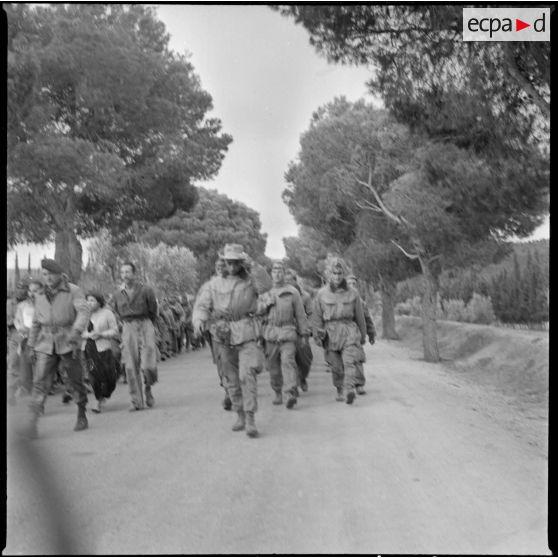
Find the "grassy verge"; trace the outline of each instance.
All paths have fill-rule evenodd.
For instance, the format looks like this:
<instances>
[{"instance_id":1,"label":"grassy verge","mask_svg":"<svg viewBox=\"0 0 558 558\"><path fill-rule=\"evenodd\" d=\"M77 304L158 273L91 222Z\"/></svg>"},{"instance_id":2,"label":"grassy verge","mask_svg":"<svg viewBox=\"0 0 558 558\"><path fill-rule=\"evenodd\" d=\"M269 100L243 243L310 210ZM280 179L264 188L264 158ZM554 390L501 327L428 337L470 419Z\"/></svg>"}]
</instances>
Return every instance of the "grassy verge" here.
<instances>
[{"instance_id":1,"label":"grassy verge","mask_svg":"<svg viewBox=\"0 0 558 558\"><path fill-rule=\"evenodd\" d=\"M461 375L479 384L493 387L505 394L526 402L542 405L548 405L549 355L549 332L517 330L456 322L438 321L438 336L440 351L444 364ZM420 318L402 316L397 318L397 329L403 343L414 350L422 352L422 335Z\"/></svg>"}]
</instances>

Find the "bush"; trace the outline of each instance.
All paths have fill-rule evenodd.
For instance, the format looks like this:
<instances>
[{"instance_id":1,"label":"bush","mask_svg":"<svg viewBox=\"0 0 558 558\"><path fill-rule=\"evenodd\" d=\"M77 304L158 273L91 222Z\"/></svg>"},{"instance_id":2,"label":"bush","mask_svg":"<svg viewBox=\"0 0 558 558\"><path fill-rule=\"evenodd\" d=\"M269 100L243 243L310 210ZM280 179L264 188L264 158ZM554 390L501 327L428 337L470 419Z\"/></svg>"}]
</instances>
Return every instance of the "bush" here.
<instances>
[{"instance_id":1,"label":"bush","mask_svg":"<svg viewBox=\"0 0 558 558\"><path fill-rule=\"evenodd\" d=\"M462 322L467 320L467 311L466 306L463 300L457 299L449 299L451 300L444 301L445 317L446 320Z\"/></svg>"},{"instance_id":2,"label":"bush","mask_svg":"<svg viewBox=\"0 0 558 558\"><path fill-rule=\"evenodd\" d=\"M495 322L496 318L490 297L486 297L474 292L470 302L466 305L464 301L459 299L442 300L438 297L437 310L437 319L480 324L490 324ZM406 300L405 302L399 302L395 307L395 313L399 316L408 316L421 317L421 298L418 296Z\"/></svg>"},{"instance_id":3,"label":"bush","mask_svg":"<svg viewBox=\"0 0 558 558\"><path fill-rule=\"evenodd\" d=\"M479 324L489 324L496 321L496 317L493 308L491 298L483 296L477 293L474 293L469 303L466 308L467 321Z\"/></svg>"},{"instance_id":4,"label":"bush","mask_svg":"<svg viewBox=\"0 0 558 558\"><path fill-rule=\"evenodd\" d=\"M397 303L394 309L395 314L399 316L410 316L411 314L411 307L410 303L406 302L401 302Z\"/></svg>"}]
</instances>

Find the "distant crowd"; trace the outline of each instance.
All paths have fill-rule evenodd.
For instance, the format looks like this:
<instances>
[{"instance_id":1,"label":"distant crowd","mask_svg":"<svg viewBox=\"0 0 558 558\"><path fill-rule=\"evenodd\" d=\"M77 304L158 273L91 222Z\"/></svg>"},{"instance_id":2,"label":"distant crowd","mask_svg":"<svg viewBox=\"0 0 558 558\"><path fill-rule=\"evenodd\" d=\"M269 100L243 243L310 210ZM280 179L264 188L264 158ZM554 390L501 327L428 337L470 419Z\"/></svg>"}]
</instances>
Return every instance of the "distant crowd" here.
<instances>
[{"instance_id":1,"label":"distant crowd","mask_svg":"<svg viewBox=\"0 0 558 558\"><path fill-rule=\"evenodd\" d=\"M120 268L122 283L113 293L83 292L69 280L56 260L44 259L41 263L41 277L19 281L14 296L7 300L7 324L8 404L12 406L20 399L28 399L31 419L21 434L30 439L37 438L39 417L44 414L47 396L61 390L63 403L75 401L78 411L74 431L84 430L89 426L86 413L89 395L93 394L96 403L89 410L101 413L119 381L128 384L131 401L130 412L154 406L153 386L158 380L158 363L183 352L209 346L224 395L223 408L238 413L232 431L245 430L248 436L256 438L257 377L264 367L269 371L274 397L272 403L291 409L296 405L301 391L308 391L308 377L313 359L309 338L322 347L339 401L353 404L356 395L364 395L365 375L363 365L366 359L363 347L367 337L372 345L375 340L374 324L358 290L357 281L341 258L333 258L329 263L327 284L313 295L301 287L295 273L281 262L274 262L270 272L253 263L240 245L226 244L215 265L215 275L199 289L193 305L187 295L173 294L157 298L154 287L141 281L133 262L125 262Z\"/></svg>"}]
</instances>

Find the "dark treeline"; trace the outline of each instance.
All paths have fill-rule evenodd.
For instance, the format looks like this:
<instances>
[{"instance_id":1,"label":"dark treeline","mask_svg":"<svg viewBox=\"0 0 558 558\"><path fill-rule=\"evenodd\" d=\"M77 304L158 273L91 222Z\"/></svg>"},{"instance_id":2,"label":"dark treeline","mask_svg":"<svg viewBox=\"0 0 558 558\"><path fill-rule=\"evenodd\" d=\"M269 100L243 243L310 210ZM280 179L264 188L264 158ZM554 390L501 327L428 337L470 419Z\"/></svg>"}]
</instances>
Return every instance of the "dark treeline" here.
<instances>
[{"instance_id":1,"label":"dark treeline","mask_svg":"<svg viewBox=\"0 0 558 558\"><path fill-rule=\"evenodd\" d=\"M540 324L549 320L549 261L548 240L542 240L525 243L517 243L513 245L513 251L501 263L490 265L478 270L473 268L446 271L440 275L440 301L461 300L467 305L475 293L490 297L496 318L502 323L519 324ZM422 296L421 283L418 277L398 283L396 302L403 302L416 296Z\"/></svg>"}]
</instances>

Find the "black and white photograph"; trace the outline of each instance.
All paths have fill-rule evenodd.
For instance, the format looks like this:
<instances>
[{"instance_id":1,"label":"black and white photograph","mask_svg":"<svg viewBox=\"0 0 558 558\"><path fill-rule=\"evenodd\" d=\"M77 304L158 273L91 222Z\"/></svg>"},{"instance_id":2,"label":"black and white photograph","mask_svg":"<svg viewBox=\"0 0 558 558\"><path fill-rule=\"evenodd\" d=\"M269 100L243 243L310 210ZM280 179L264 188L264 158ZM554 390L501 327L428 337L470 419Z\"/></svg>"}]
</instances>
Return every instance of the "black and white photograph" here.
<instances>
[{"instance_id":1,"label":"black and white photograph","mask_svg":"<svg viewBox=\"0 0 558 558\"><path fill-rule=\"evenodd\" d=\"M5 81L6 209L6 479L4 556L346 556L553 556L558 547L552 535L549 460L550 75L552 3L85 3L6 2L1 5Z\"/></svg>"}]
</instances>

